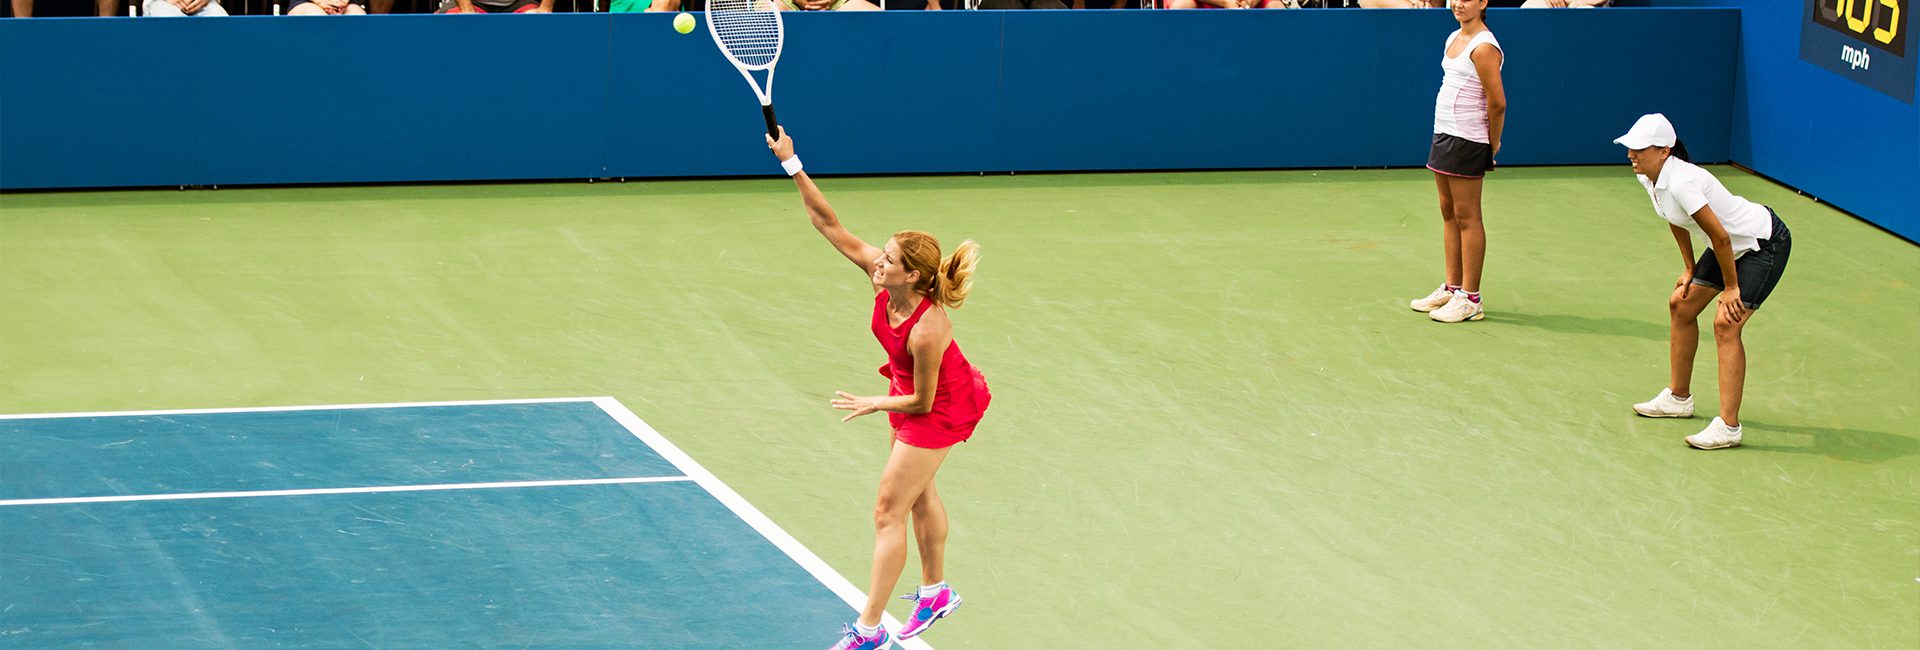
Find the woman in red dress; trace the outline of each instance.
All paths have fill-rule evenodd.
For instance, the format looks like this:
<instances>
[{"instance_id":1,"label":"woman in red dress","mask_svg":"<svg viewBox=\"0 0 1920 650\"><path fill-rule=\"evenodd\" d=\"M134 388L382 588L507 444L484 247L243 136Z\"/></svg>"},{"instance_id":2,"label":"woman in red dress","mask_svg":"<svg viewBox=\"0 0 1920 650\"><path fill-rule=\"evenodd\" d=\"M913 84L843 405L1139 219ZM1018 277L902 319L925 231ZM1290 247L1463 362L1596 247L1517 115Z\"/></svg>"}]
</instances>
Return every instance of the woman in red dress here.
<instances>
[{"instance_id":1,"label":"woman in red dress","mask_svg":"<svg viewBox=\"0 0 1920 650\"><path fill-rule=\"evenodd\" d=\"M875 291L871 328L889 359L879 372L890 380L887 396L863 397L839 391L832 407L850 412L843 421L880 411L887 411L894 431L891 453L882 474L874 511L875 547L867 602L856 624L848 626L835 649L886 648L895 636L881 626L882 614L905 566L907 525L910 515L922 562L923 579L919 590L902 598L916 602L914 609L897 638L914 638L934 622L952 613L962 602L943 579L944 546L948 530L947 515L935 486L935 474L953 445L970 438L991 399L985 380L959 350L947 310L960 307L968 296L979 255L979 245L966 240L944 259L934 236L918 231L900 231L878 249L853 235L840 222L821 192L804 171L784 130L779 140L767 139L770 148L794 180L814 227L843 255L867 273Z\"/></svg>"}]
</instances>

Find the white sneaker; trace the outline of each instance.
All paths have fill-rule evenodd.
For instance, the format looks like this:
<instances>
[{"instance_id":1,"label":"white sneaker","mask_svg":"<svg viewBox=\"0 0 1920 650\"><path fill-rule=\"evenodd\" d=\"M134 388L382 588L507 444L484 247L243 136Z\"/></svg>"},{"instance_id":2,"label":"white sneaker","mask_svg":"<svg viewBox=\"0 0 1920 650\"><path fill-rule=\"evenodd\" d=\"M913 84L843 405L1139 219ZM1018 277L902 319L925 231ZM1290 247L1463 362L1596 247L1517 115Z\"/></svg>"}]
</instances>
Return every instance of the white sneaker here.
<instances>
[{"instance_id":1,"label":"white sneaker","mask_svg":"<svg viewBox=\"0 0 1920 650\"><path fill-rule=\"evenodd\" d=\"M1686 437L1685 442L1694 448L1706 450L1726 448L1741 445L1742 435L1740 429L1728 427L1720 418L1715 417L1709 425L1699 433Z\"/></svg>"},{"instance_id":2,"label":"white sneaker","mask_svg":"<svg viewBox=\"0 0 1920 650\"><path fill-rule=\"evenodd\" d=\"M1479 320L1484 317L1484 312L1481 304L1470 299L1462 292L1455 292L1448 302L1428 314L1433 321L1452 323Z\"/></svg>"},{"instance_id":3,"label":"white sneaker","mask_svg":"<svg viewBox=\"0 0 1920 650\"><path fill-rule=\"evenodd\" d=\"M1447 304L1452 299L1452 292L1443 285L1434 290L1431 294L1423 298L1411 301L1410 306L1414 311L1423 312L1430 312Z\"/></svg>"},{"instance_id":4,"label":"white sneaker","mask_svg":"<svg viewBox=\"0 0 1920 650\"><path fill-rule=\"evenodd\" d=\"M1694 406L1691 396L1683 399L1675 397L1670 389L1664 388L1657 396L1649 401L1633 405L1634 411L1642 416L1652 418L1691 418L1694 414Z\"/></svg>"}]
</instances>

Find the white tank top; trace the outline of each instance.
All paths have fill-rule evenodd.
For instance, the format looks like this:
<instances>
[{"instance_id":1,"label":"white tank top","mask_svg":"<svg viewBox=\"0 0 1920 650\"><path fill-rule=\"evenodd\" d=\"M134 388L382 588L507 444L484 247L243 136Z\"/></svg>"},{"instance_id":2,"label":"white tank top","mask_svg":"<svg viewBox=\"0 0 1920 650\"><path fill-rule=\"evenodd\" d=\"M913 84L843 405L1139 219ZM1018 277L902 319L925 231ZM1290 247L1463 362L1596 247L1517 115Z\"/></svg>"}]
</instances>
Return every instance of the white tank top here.
<instances>
[{"instance_id":1,"label":"white tank top","mask_svg":"<svg viewBox=\"0 0 1920 650\"><path fill-rule=\"evenodd\" d=\"M1483 43L1492 44L1497 50L1501 47L1491 31L1483 31L1473 37L1458 57L1445 57L1447 49L1443 48L1443 82L1436 101L1434 124L1434 133L1452 135L1482 144L1491 144L1489 130L1485 91L1471 56L1472 52ZM1447 48L1461 34L1456 29L1446 40ZM1499 67L1504 68L1504 50Z\"/></svg>"}]
</instances>

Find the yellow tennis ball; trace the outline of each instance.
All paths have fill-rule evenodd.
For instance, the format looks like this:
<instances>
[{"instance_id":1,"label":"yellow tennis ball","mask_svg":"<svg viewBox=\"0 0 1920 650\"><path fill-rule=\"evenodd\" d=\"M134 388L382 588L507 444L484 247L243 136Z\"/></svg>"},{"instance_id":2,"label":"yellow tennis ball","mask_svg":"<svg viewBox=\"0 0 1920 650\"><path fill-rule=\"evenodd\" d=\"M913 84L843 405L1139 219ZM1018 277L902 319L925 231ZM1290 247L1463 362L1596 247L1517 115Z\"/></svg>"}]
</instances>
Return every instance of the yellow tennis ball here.
<instances>
[{"instance_id":1,"label":"yellow tennis ball","mask_svg":"<svg viewBox=\"0 0 1920 650\"><path fill-rule=\"evenodd\" d=\"M695 28L695 18L689 13L681 12L674 18L672 23L675 30L683 35L689 33Z\"/></svg>"}]
</instances>

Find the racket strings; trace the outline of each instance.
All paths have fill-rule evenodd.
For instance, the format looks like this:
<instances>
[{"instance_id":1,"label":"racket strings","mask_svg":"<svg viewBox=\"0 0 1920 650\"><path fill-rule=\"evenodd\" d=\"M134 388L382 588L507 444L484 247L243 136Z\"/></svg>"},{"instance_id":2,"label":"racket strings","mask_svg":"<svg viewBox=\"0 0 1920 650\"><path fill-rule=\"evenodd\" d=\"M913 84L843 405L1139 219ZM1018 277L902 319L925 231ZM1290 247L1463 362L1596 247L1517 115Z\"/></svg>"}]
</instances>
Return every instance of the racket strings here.
<instances>
[{"instance_id":1,"label":"racket strings","mask_svg":"<svg viewBox=\"0 0 1920 650\"><path fill-rule=\"evenodd\" d=\"M708 3L708 19L717 41L726 53L741 64L750 67L770 65L778 56L781 48L781 28L776 8L765 0L721 0Z\"/></svg>"}]
</instances>

